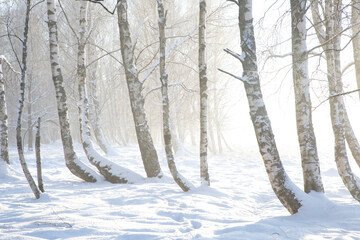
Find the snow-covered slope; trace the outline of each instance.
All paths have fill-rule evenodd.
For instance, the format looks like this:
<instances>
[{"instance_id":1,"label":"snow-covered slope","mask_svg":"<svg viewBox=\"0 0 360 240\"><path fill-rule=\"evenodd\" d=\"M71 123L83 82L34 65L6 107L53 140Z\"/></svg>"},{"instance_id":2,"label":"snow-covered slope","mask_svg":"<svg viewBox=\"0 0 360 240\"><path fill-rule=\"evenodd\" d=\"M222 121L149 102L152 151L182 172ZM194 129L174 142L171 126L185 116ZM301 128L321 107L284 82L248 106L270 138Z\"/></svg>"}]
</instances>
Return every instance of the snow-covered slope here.
<instances>
[{"instance_id":1,"label":"snow-covered slope","mask_svg":"<svg viewBox=\"0 0 360 240\"><path fill-rule=\"evenodd\" d=\"M313 202L307 202L300 212L291 217L272 192L261 158L256 148L248 148L238 152L219 156L210 156L209 163L211 187L201 187L185 193L174 183L167 168L165 155L159 150L163 172L167 175L162 179L146 179L134 184L122 185L105 182L85 183L75 177L66 169L62 154L61 144L53 144L42 147L44 185L46 191L39 200L35 199L22 174L15 148L11 149L12 168L8 170L8 176L0 179L0 239L134 239L138 240L155 239L309 239L360 239L360 204L351 198L338 176L331 150L320 152L322 174L326 192L325 197L313 193ZM137 146L115 148L116 154L107 156L118 164L145 176ZM199 159L197 154L183 152L175 156L179 171L196 185L200 187L199 174ZM298 186L302 187L302 178L300 161L296 149L288 149L282 157L288 174ZM35 179L35 154L30 152L25 156ZM81 148L77 145L77 151L81 157Z\"/></svg>"}]
</instances>

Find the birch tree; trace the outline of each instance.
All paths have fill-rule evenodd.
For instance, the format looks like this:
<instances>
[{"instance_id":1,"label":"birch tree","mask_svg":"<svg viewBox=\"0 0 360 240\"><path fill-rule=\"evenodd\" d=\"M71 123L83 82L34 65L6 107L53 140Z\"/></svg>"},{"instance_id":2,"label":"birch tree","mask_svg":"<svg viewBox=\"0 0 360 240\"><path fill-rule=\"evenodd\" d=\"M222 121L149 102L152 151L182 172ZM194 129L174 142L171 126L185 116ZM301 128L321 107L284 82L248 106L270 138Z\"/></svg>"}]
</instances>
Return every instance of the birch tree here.
<instances>
[{"instance_id":1,"label":"birch tree","mask_svg":"<svg viewBox=\"0 0 360 240\"><path fill-rule=\"evenodd\" d=\"M5 93L5 77L3 71L3 67L6 63L10 66L12 66L11 65L3 55L0 56L0 132L0 161L3 161L10 165L9 157L8 136L8 120L7 109Z\"/></svg>"},{"instance_id":2,"label":"birch tree","mask_svg":"<svg viewBox=\"0 0 360 240\"><path fill-rule=\"evenodd\" d=\"M341 10L342 0L334 0L332 1L325 1L325 6L321 6L324 10L324 19L321 19L321 15L319 9L319 1L312 1L311 6L312 15L314 23L315 30L321 45L325 53L327 68L327 76L330 98L329 97L331 121L335 140L334 148L335 152L335 160L339 174L344 184L348 189L351 194L356 200L360 201L360 184L356 177L353 173L350 166L347 155L345 133L349 134L349 129L346 130L345 125L345 120L348 118L342 95L338 95L343 92L343 86L341 78L341 66L340 62L341 42L341 33L342 29L341 22Z\"/></svg>"},{"instance_id":3,"label":"birch tree","mask_svg":"<svg viewBox=\"0 0 360 240\"><path fill-rule=\"evenodd\" d=\"M298 139L299 143L302 162L304 185L304 190L307 194L311 191L322 192L324 191L320 173L320 169L319 158L317 152L316 140L312 122L311 103L309 87L309 83L306 38L306 12L307 8L306 4L307 0L290 0L291 6L292 52L293 66L292 64L295 98L296 118Z\"/></svg>"},{"instance_id":4,"label":"birch tree","mask_svg":"<svg viewBox=\"0 0 360 240\"><path fill-rule=\"evenodd\" d=\"M287 175L280 159L276 144L272 130L271 125L263 99L260 85L260 81L258 71L256 52L256 46L253 27L252 4L252 0L233 0L239 6L239 23L242 54L240 55L228 49L224 50L228 53L240 61L243 68L243 73L241 77L222 70L221 71L230 75L243 82L247 97L250 110L250 114L258 144L260 153L263 159L266 170L273 190L278 198L287 210L292 214L296 213L302 205L301 200L297 193L296 187Z\"/></svg>"},{"instance_id":5,"label":"birch tree","mask_svg":"<svg viewBox=\"0 0 360 240\"><path fill-rule=\"evenodd\" d=\"M194 186L184 178L178 171L176 166L174 157L172 149L172 136L170 126L170 112L168 90L168 76L166 72L166 40L165 31L166 21L166 17L162 0L157 0L158 6L158 21L159 31L160 53L160 77L162 97L163 117L163 132L165 145L165 149L168 165L173 178L183 191L189 191Z\"/></svg>"},{"instance_id":6,"label":"birch tree","mask_svg":"<svg viewBox=\"0 0 360 240\"><path fill-rule=\"evenodd\" d=\"M57 107L60 126L60 130L66 164L69 170L76 176L88 182L97 182L97 177L96 179L97 174L83 163L78 158L74 150L72 138L70 131L70 127L68 117L68 109L66 101L67 101L66 93L63 84L63 78L59 62L58 51L57 21L56 16L56 8L54 0L47 0L47 8L48 22L49 34L50 54L50 58L52 77L55 89L57 102Z\"/></svg>"},{"instance_id":7,"label":"birch tree","mask_svg":"<svg viewBox=\"0 0 360 240\"><path fill-rule=\"evenodd\" d=\"M351 3L351 14L352 34L352 40L353 52L355 69L356 79L357 85L360 90L360 2L356 0L352 0ZM359 98L360 96L360 91L359 93Z\"/></svg>"},{"instance_id":8,"label":"birch tree","mask_svg":"<svg viewBox=\"0 0 360 240\"><path fill-rule=\"evenodd\" d=\"M206 71L207 67L206 60L206 41L205 37L206 33L206 0L200 0L199 3L199 54L198 58L199 71L200 93L200 173L202 184L210 185L210 180L208 171L207 154L208 141L207 132L207 125L208 119L207 114L208 104L207 100L208 96L207 91L207 78Z\"/></svg>"},{"instance_id":9,"label":"birch tree","mask_svg":"<svg viewBox=\"0 0 360 240\"><path fill-rule=\"evenodd\" d=\"M25 94L25 82L26 78L27 58L27 45L29 28L29 24L31 4L30 0L26 0L26 11L25 16L24 33L22 43L22 59L21 66L20 89L20 93L18 109L16 129L16 136L17 148L20 162L25 176L37 200L40 198L40 193L37 186L33 179L26 163L23 150L22 137L22 123L21 125L22 119L22 115L24 106Z\"/></svg>"},{"instance_id":10,"label":"birch tree","mask_svg":"<svg viewBox=\"0 0 360 240\"><path fill-rule=\"evenodd\" d=\"M143 82L139 80L139 73L135 66L133 46L131 38L127 13L128 6L126 0L119 0L117 5L118 23L120 38L121 53L123 62L129 94L130 101L138 143L146 173L148 177L161 177L162 174L158 158L149 129L144 107L144 99L141 92L143 86Z\"/></svg>"},{"instance_id":11,"label":"birch tree","mask_svg":"<svg viewBox=\"0 0 360 240\"><path fill-rule=\"evenodd\" d=\"M86 9L87 1L82 1L80 4L79 25L78 38L78 49L77 76L78 80L79 102L79 111L80 131L83 148L91 164L93 164L105 178L108 181L114 183L123 183L134 182L141 179L142 177L129 170L121 167L112 162L99 154L95 149L92 142L91 137L89 125L88 123L89 109L86 91L86 79L85 56L86 34Z\"/></svg>"}]
</instances>

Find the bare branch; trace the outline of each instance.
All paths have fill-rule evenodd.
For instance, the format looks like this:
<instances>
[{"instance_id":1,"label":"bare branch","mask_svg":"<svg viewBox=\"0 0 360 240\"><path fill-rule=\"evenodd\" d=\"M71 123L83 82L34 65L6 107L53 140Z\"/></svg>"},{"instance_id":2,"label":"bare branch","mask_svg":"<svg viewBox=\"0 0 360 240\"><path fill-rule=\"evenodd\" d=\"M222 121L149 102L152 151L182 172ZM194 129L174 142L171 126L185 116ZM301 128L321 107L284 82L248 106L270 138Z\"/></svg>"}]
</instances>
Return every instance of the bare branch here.
<instances>
[{"instance_id":1,"label":"bare branch","mask_svg":"<svg viewBox=\"0 0 360 240\"><path fill-rule=\"evenodd\" d=\"M332 98L333 98L346 95L356 92L359 92L360 90L360 89L357 89L350 91L337 94L332 95L330 96L326 99L321 102L315 107L313 108L313 112L314 111L320 106L324 103Z\"/></svg>"},{"instance_id":2,"label":"bare branch","mask_svg":"<svg viewBox=\"0 0 360 240\"><path fill-rule=\"evenodd\" d=\"M102 3L103 0L82 0L84 1L88 1L92 3L100 4L106 11L112 15L114 14L117 7L120 1L121 0L118 0L113 10L111 11L104 5Z\"/></svg>"},{"instance_id":3,"label":"bare branch","mask_svg":"<svg viewBox=\"0 0 360 240\"><path fill-rule=\"evenodd\" d=\"M79 43L79 39L77 34L75 30L73 29L72 25L71 25L66 13L61 3L61 0L57 1L59 2L60 8L61 8L64 15L67 23L73 33Z\"/></svg>"},{"instance_id":4,"label":"bare branch","mask_svg":"<svg viewBox=\"0 0 360 240\"><path fill-rule=\"evenodd\" d=\"M243 83L246 82L242 77L238 76L235 75L223 70L219 68L218 69L219 71L229 75L243 82Z\"/></svg>"},{"instance_id":5,"label":"bare branch","mask_svg":"<svg viewBox=\"0 0 360 240\"><path fill-rule=\"evenodd\" d=\"M243 59L244 57L243 56L238 54L239 53L236 53L231 50L227 48L228 49L224 49L225 52L236 58L242 63L244 59Z\"/></svg>"}]
</instances>

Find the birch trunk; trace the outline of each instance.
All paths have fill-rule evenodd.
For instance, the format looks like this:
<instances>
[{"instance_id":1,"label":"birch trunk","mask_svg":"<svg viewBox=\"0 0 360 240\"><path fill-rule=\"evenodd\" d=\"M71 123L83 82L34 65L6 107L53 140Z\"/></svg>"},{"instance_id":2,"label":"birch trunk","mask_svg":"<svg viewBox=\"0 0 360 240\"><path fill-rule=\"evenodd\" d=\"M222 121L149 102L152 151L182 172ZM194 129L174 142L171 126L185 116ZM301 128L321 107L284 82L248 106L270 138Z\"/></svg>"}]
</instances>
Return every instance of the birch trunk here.
<instances>
[{"instance_id":1,"label":"birch trunk","mask_svg":"<svg viewBox=\"0 0 360 240\"><path fill-rule=\"evenodd\" d=\"M27 102L28 100L27 109L27 115L28 141L28 151L33 151L33 132L32 113L32 92L31 94L32 88L32 78L30 74L30 78L27 85Z\"/></svg>"},{"instance_id":2,"label":"birch trunk","mask_svg":"<svg viewBox=\"0 0 360 240\"><path fill-rule=\"evenodd\" d=\"M302 205L300 200L294 191L299 191L287 175L280 159L270 122L262 96L258 71L256 53L256 47L253 27L252 8L252 1L250 0L237 2L239 9L239 23L242 54L239 55L228 50L229 53L241 61L243 68L243 76L237 78L243 81L249 105L251 118L254 128L260 152L272 187L277 197L288 211L292 214L296 213Z\"/></svg>"},{"instance_id":3,"label":"birch trunk","mask_svg":"<svg viewBox=\"0 0 360 240\"><path fill-rule=\"evenodd\" d=\"M360 167L360 145L356 137L351 125L346 109L344 109L344 117L345 131L345 135L346 141L348 144L350 150L354 159L359 167Z\"/></svg>"},{"instance_id":4,"label":"birch trunk","mask_svg":"<svg viewBox=\"0 0 360 240\"><path fill-rule=\"evenodd\" d=\"M206 0L200 0L199 3L199 54L198 58L199 70L200 94L200 175L202 184L210 185L210 180L208 171L207 154L208 139L207 134L207 124L208 120L207 111L207 97L208 99L207 90L207 78L206 71L207 67L206 60L206 41L205 37L206 33Z\"/></svg>"},{"instance_id":5,"label":"birch trunk","mask_svg":"<svg viewBox=\"0 0 360 240\"><path fill-rule=\"evenodd\" d=\"M43 184L42 172L41 161L40 142L41 138L40 137L40 130L41 118L39 117L37 121L37 123L35 127L36 129L35 148L36 156L37 174L38 185L39 189L41 192L45 192Z\"/></svg>"},{"instance_id":6,"label":"birch trunk","mask_svg":"<svg viewBox=\"0 0 360 240\"><path fill-rule=\"evenodd\" d=\"M304 184L304 190L307 194L311 191L324 192L324 190L320 173L320 167L319 158L317 152L316 140L312 123L311 100L310 98L307 53L306 40L306 10L307 12L306 0L290 0L291 6L292 28L292 43L293 75L295 98L296 118L298 139L300 147Z\"/></svg>"},{"instance_id":7,"label":"birch trunk","mask_svg":"<svg viewBox=\"0 0 360 240\"><path fill-rule=\"evenodd\" d=\"M332 96L343 92L343 87L341 79L340 48L341 17L340 19L341 11L337 8L341 8L341 1L325 1L325 22L320 19L318 3L314 1L311 5L315 28L320 42L322 45L325 52L327 64L329 92L330 96ZM335 140L335 160L339 174L344 184L348 189L351 194L356 200L360 201L360 184L353 173L349 164L346 150L345 135L345 111L346 111L342 96L331 97L329 101L332 126Z\"/></svg>"},{"instance_id":8,"label":"birch trunk","mask_svg":"<svg viewBox=\"0 0 360 240\"><path fill-rule=\"evenodd\" d=\"M357 86L360 88L360 2L357 0L352 0L351 3L351 10L352 8L351 17L352 31L353 39L352 37L353 52L355 69ZM359 98L360 96L360 91L359 93Z\"/></svg>"},{"instance_id":9,"label":"birch trunk","mask_svg":"<svg viewBox=\"0 0 360 240\"><path fill-rule=\"evenodd\" d=\"M90 129L88 123L88 102L86 94L86 87L85 89L86 81L85 54L85 47L86 41L85 37L86 29L86 8L87 2L83 0L80 4L80 15L79 30L78 41L79 39L78 48L77 71L79 98L79 110L80 132L83 148L85 152L90 163L97 167L100 173L104 176L106 180L112 183L127 183L134 182L141 179L141 177L135 173L129 170L116 165L116 164L103 157L94 149L93 144L91 138Z\"/></svg>"},{"instance_id":10,"label":"birch trunk","mask_svg":"<svg viewBox=\"0 0 360 240\"><path fill-rule=\"evenodd\" d=\"M37 200L40 198L40 193L35 183L27 166L24 156L22 141L22 114L24 106L25 96L25 88L27 60L27 45L29 25L30 11L30 0L26 0L26 10L25 19L24 34L22 50L21 78L20 79L20 95L19 99L18 112L16 128L16 136L17 148L20 162L25 176Z\"/></svg>"},{"instance_id":11,"label":"birch trunk","mask_svg":"<svg viewBox=\"0 0 360 240\"><path fill-rule=\"evenodd\" d=\"M73 145L70 129L68 117L68 110L66 101L66 93L63 84L63 79L59 63L58 50L57 23L56 16L56 9L55 5L54 0L47 0L47 7L49 35L50 49L50 57L52 76L53 81L56 93L58 116L59 116L60 130L66 164L69 170L76 176L88 182L97 182L97 177L96 179L97 174L83 163L79 160L74 150Z\"/></svg>"},{"instance_id":12,"label":"birch trunk","mask_svg":"<svg viewBox=\"0 0 360 240\"><path fill-rule=\"evenodd\" d=\"M159 31L160 53L160 78L162 95L163 117L163 131L166 155L169 169L175 181L184 192L189 191L194 186L184 178L178 171L176 167L174 156L172 150L172 139L170 127L170 113L168 93L168 76L166 72L166 65L165 58L166 54L165 50L166 46L166 38L165 34L166 18L164 11L164 8L162 0L157 0L158 6L158 13L159 17L158 19Z\"/></svg>"},{"instance_id":13,"label":"birch trunk","mask_svg":"<svg viewBox=\"0 0 360 240\"><path fill-rule=\"evenodd\" d=\"M0 161L3 161L10 165L9 157L8 136L8 119L6 102L5 91L5 78L3 72L3 65L8 62L4 56L0 56L0 132Z\"/></svg>"},{"instance_id":14,"label":"birch trunk","mask_svg":"<svg viewBox=\"0 0 360 240\"><path fill-rule=\"evenodd\" d=\"M149 129L144 107L144 99L141 93L143 83L139 81L138 72L135 65L133 53L133 46L131 40L127 12L127 0L120 0L117 7L121 51L128 89L132 113L135 125L136 134L145 170L148 177L162 177L162 174L158 158Z\"/></svg>"}]
</instances>

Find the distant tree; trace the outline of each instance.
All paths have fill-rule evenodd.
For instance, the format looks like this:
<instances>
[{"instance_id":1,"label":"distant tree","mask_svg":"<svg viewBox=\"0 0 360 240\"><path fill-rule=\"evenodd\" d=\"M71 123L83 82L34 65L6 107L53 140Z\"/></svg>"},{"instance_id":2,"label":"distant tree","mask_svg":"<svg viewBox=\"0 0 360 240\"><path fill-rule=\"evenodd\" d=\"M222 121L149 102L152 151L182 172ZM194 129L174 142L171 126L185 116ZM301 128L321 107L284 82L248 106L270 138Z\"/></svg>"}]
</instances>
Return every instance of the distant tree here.
<instances>
[{"instance_id":1,"label":"distant tree","mask_svg":"<svg viewBox=\"0 0 360 240\"><path fill-rule=\"evenodd\" d=\"M307 194L311 191L322 192L324 191L320 173L320 169L319 158L317 152L316 140L312 122L312 112L309 86L308 65L308 58L306 42L307 31L306 26L306 22L307 0L290 0L291 6L292 52L293 66L292 64L295 98L296 118L298 138L302 162L304 185L304 190Z\"/></svg>"},{"instance_id":2,"label":"distant tree","mask_svg":"<svg viewBox=\"0 0 360 240\"><path fill-rule=\"evenodd\" d=\"M88 74L87 81L88 94L89 106L89 121L93 131L93 135L97 143L103 151L107 154L113 150L111 148L105 140L103 134L100 116L101 112L99 100L98 95L98 83L97 74L99 57L97 53L96 48L93 44L87 44L87 60L88 58L87 64L92 63L86 66ZM87 31L92 31L92 33L96 23L94 20L95 16L93 9L93 4L88 4L88 19L89 23L88 24ZM91 34L89 37L89 42L94 38L95 34ZM90 61L93 57L95 60Z\"/></svg>"},{"instance_id":3,"label":"distant tree","mask_svg":"<svg viewBox=\"0 0 360 240\"><path fill-rule=\"evenodd\" d=\"M242 54L240 55L228 49L224 50L228 53L240 61L243 68L243 72L242 76L236 76L221 69L221 71L230 75L243 82L245 89L249 105L251 119L254 127L255 133L258 143L260 153L263 159L266 170L272 187L277 197L288 211L292 214L296 213L302 205L299 197L296 192L296 187L287 175L280 159L270 122L263 99L260 85L260 81L258 71L256 52L256 46L253 27L252 6L252 0L232 0L239 6L239 23Z\"/></svg>"},{"instance_id":4,"label":"distant tree","mask_svg":"<svg viewBox=\"0 0 360 240\"><path fill-rule=\"evenodd\" d=\"M68 114L67 100L66 93L64 87L63 78L59 62L58 49L57 21L56 16L56 8L54 0L47 0L47 7L49 35L50 54L50 58L52 77L56 93L58 115L59 119L61 136L66 164L69 170L76 176L88 182L97 182L96 173L79 160L74 150L72 138L70 131L70 127L69 123Z\"/></svg>"},{"instance_id":5,"label":"distant tree","mask_svg":"<svg viewBox=\"0 0 360 240\"><path fill-rule=\"evenodd\" d=\"M128 8L126 0L119 0L117 6L118 24L120 35L120 44L127 85L128 85L129 96L135 127L138 143L146 173L148 177L162 177L162 174L158 158L149 129L144 106L144 98L141 92L143 87L143 83L139 78L139 73L135 65L134 50L131 39L127 11Z\"/></svg>"}]
</instances>

